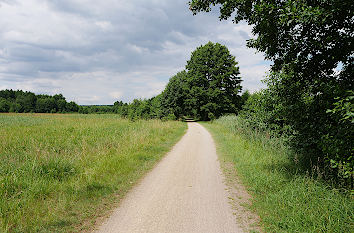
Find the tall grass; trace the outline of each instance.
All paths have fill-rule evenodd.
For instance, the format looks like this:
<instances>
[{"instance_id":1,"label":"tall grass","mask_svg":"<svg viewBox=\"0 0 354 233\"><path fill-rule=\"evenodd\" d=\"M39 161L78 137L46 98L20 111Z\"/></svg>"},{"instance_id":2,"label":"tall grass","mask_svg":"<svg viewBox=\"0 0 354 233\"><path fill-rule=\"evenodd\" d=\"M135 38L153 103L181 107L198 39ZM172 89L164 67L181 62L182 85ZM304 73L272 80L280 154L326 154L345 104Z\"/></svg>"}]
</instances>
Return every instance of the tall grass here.
<instances>
[{"instance_id":1,"label":"tall grass","mask_svg":"<svg viewBox=\"0 0 354 233\"><path fill-rule=\"evenodd\" d=\"M88 229L94 224L95 218L106 213L115 201L119 200L134 183L162 157L183 134L187 124L179 122L163 122L156 120L130 122L115 115L94 115L10 114L0 114L0 232L76 232Z\"/></svg>"},{"instance_id":2,"label":"tall grass","mask_svg":"<svg viewBox=\"0 0 354 233\"><path fill-rule=\"evenodd\" d=\"M322 182L318 179L305 174L298 170L296 156L285 145L282 139L276 138L272 138L269 134L255 131L247 127L241 118L234 116L225 116L211 123L203 123L211 132L217 144L219 155L223 158L233 162L238 173L241 179L253 196L253 200L251 208L261 217L264 228L266 232L354 232L354 206L353 197L348 194L341 193Z\"/></svg>"}]
</instances>

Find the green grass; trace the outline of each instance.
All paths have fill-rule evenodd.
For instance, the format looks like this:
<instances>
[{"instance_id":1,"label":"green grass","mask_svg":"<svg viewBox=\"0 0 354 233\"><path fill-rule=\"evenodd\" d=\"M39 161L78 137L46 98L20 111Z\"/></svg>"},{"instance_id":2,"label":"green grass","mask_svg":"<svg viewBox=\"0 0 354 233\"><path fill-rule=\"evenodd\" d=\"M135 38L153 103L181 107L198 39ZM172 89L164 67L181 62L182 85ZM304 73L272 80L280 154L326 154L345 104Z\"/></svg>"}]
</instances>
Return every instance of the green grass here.
<instances>
[{"instance_id":1,"label":"green grass","mask_svg":"<svg viewBox=\"0 0 354 233\"><path fill-rule=\"evenodd\" d=\"M296 169L296 158L283 143L281 139L271 138L265 134L258 133L244 127L241 120L234 116L227 116L215 121L211 123L203 123L213 136L218 148L218 154L224 159L233 162L240 178L243 182L253 197L251 209L257 213L261 218L262 224L266 232L354 232L354 206L353 197L349 194L345 194L327 185L320 180L312 178Z\"/></svg>"},{"instance_id":2,"label":"green grass","mask_svg":"<svg viewBox=\"0 0 354 233\"><path fill-rule=\"evenodd\" d=\"M105 215L126 192L140 178L173 146L184 133L186 129L186 124L181 122L164 122L156 120L141 120L134 122L122 119L115 115L41 114L0 114L0 232L77 232L90 229L94 224L97 217Z\"/></svg>"}]
</instances>

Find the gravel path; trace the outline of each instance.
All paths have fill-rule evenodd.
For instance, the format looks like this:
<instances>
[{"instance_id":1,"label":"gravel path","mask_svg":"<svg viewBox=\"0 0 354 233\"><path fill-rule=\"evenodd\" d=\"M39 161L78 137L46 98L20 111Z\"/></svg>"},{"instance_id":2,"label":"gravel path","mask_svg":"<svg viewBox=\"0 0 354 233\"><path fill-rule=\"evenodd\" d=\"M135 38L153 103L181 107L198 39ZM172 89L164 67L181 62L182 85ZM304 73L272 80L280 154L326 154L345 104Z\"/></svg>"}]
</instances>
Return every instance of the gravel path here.
<instances>
[{"instance_id":1,"label":"gravel path","mask_svg":"<svg viewBox=\"0 0 354 233\"><path fill-rule=\"evenodd\" d=\"M150 173L147 174L143 180L130 191L110 217L100 227L97 232L107 233L110 232L129 233L134 232L168 233L179 232L222 233L243 232L237 223L230 204L229 205L227 188L223 181L223 177L218 160L213 139L206 129L197 123L188 123L188 130L186 134Z\"/></svg>"}]
</instances>

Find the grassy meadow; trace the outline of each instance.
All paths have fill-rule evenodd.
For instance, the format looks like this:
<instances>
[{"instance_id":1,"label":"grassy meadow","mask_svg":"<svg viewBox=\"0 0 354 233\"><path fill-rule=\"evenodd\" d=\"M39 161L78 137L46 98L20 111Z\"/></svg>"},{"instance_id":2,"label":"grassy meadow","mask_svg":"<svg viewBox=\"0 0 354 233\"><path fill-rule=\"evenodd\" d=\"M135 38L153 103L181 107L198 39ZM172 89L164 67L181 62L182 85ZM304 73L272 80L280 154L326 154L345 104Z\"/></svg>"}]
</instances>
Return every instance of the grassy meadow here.
<instances>
[{"instance_id":1,"label":"grassy meadow","mask_svg":"<svg viewBox=\"0 0 354 233\"><path fill-rule=\"evenodd\" d=\"M112 207L112 203L116 203L138 179L142 177L178 140L184 133L187 127L185 123L173 121L164 122L157 120L140 120L133 122L114 115L43 114L0 114L0 232L75 232L89 230L94 224L97 218L108 213Z\"/></svg>"},{"instance_id":2,"label":"grassy meadow","mask_svg":"<svg viewBox=\"0 0 354 233\"><path fill-rule=\"evenodd\" d=\"M217 145L218 153L222 160L234 163L235 167L240 178L252 196L252 205L248 206L260 216L265 232L354 232L354 203L352 194L341 192L325 184L320 180L311 177L307 174L296 169L296 156L277 138L269 138L269 135L262 133L258 133L247 127L236 116L226 116L215 121L203 124L212 134Z\"/></svg>"}]
</instances>

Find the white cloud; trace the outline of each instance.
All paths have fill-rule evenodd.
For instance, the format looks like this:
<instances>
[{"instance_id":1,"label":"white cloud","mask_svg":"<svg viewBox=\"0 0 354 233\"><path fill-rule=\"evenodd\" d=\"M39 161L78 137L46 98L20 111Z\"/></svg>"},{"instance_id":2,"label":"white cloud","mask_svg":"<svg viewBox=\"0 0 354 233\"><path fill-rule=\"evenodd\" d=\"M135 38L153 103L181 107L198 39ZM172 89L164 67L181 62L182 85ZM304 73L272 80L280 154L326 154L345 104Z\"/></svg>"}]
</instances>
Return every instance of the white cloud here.
<instances>
[{"instance_id":1,"label":"white cloud","mask_svg":"<svg viewBox=\"0 0 354 233\"><path fill-rule=\"evenodd\" d=\"M269 65L265 64L261 65L247 66L246 65L241 74L243 81L242 86L243 84L244 90L248 90L252 93L266 87L266 85L260 81L264 79L268 75Z\"/></svg>"},{"instance_id":2,"label":"white cloud","mask_svg":"<svg viewBox=\"0 0 354 233\"><path fill-rule=\"evenodd\" d=\"M0 13L0 88L20 89L47 94L62 93L67 99L76 101L80 104L112 104L117 100L130 101L135 98L149 98L161 92L171 76L182 70L194 49L209 41L218 42L226 45L239 63L244 89L257 90L264 86L260 81L270 64L263 62L263 54L255 54L254 50L246 48L246 39L252 38L251 27L243 23L235 25L227 21L219 21L215 12L193 16L185 1L155 0L151 1L131 0L107 0L103 1L83 0L29 0L1 1Z\"/></svg>"},{"instance_id":3,"label":"white cloud","mask_svg":"<svg viewBox=\"0 0 354 233\"><path fill-rule=\"evenodd\" d=\"M120 99L123 95L123 92L117 91L113 92L110 92L109 94L112 98L116 99Z\"/></svg>"},{"instance_id":4,"label":"white cloud","mask_svg":"<svg viewBox=\"0 0 354 233\"><path fill-rule=\"evenodd\" d=\"M111 22L107 21L98 21L94 23L98 26L98 27L104 31L107 31L113 29L113 24L112 26Z\"/></svg>"},{"instance_id":5,"label":"white cloud","mask_svg":"<svg viewBox=\"0 0 354 233\"><path fill-rule=\"evenodd\" d=\"M131 49L131 51L141 54L144 53L148 53L149 51L149 49L148 48L140 47L136 45L128 43L127 47Z\"/></svg>"}]
</instances>

